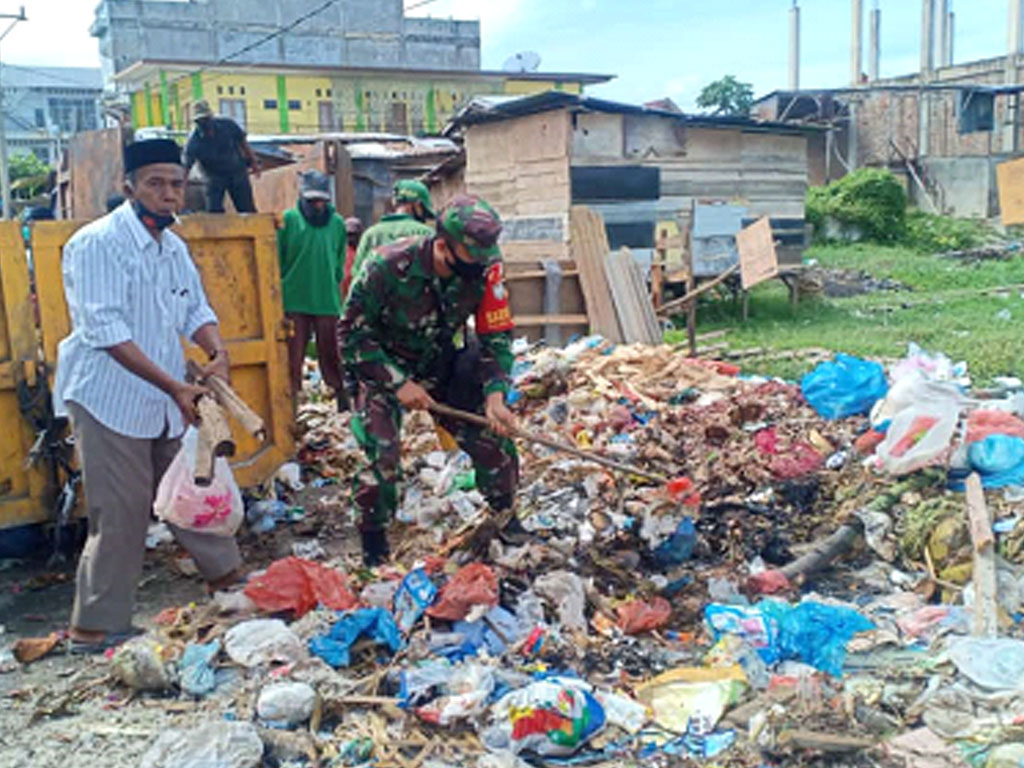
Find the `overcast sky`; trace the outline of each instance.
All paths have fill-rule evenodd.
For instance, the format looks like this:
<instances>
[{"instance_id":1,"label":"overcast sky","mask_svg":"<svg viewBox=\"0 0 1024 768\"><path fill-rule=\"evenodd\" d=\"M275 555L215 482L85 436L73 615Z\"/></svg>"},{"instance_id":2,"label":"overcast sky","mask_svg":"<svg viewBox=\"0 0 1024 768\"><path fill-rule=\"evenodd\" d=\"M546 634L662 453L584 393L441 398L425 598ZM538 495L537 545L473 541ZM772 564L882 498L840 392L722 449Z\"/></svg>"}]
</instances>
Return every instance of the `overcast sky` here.
<instances>
[{"instance_id":1,"label":"overcast sky","mask_svg":"<svg viewBox=\"0 0 1024 768\"><path fill-rule=\"evenodd\" d=\"M417 15L481 19L483 67L499 70L507 57L522 50L540 53L542 70L588 72L618 75L612 83L590 90L593 95L637 103L669 95L685 108L691 108L702 85L728 73L753 84L758 95L786 85L789 0L434 0L410 12ZM14 12L23 4L30 21L18 25L0 45L0 58L6 62L27 65L98 66L97 41L87 35L96 3L91 0L0 0L0 12ZM850 0L800 0L803 30L801 84L805 87L846 86L849 78ZM1007 0L953 0L956 22L955 60L966 61L1005 54L1007 44ZM918 68L921 3L917 0L877 0L882 10L882 76L910 73ZM874 0L865 0L865 70L867 14ZM406 0L409 7L423 0Z\"/></svg>"}]
</instances>

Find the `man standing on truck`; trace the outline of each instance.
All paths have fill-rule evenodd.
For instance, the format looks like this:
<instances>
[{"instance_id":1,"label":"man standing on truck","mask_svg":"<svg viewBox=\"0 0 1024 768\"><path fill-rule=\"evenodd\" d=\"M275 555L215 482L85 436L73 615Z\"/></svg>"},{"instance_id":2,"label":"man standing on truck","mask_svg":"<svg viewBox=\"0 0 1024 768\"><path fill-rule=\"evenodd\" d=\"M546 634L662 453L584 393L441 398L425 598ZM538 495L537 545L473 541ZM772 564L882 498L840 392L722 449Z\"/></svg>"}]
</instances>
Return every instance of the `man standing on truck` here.
<instances>
[{"instance_id":1,"label":"man standing on truck","mask_svg":"<svg viewBox=\"0 0 1024 768\"><path fill-rule=\"evenodd\" d=\"M288 343L290 379L293 394L300 392L306 349L312 335L316 338L318 360L323 379L334 391L340 403L345 399L337 341L337 324L341 311L347 241L347 231L345 222L330 203L330 181L326 175L316 170L310 170L301 174L300 195L297 205L284 213L282 227L278 232L278 245L284 310L293 327L294 333Z\"/></svg>"},{"instance_id":2,"label":"man standing on truck","mask_svg":"<svg viewBox=\"0 0 1024 768\"><path fill-rule=\"evenodd\" d=\"M436 401L487 416L490 430L445 418L437 419L473 459L478 487L496 513L511 507L518 480L518 460L514 444L506 435L516 420L505 404L513 358L511 340L513 324L502 276L503 266L497 242L502 227L497 213L483 199L459 194L441 214L435 232L426 237L405 239L381 248L371 255L354 279L338 330L344 361L360 386L351 427L369 462L354 479L353 501L359 513L364 562L369 566L380 564L390 555L385 528L397 508L402 410L428 410ZM475 338L470 338L464 329L470 317L475 317ZM454 345L459 330L467 340L460 349Z\"/></svg>"},{"instance_id":3,"label":"man standing on truck","mask_svg":"<svg viewBox=\"0 0 1024 768\"><path fill-rule=\"evenodd\" d=\"M398 181L394 186L392 199L394 211L383 216L379 222L366 230L361 237L353 266L352 275L356 276L370 254L377 248L407 237L421 237L434 234L434 230L424 222L435 217L431 204L429 190L422 182L407 179Z\"/></svg>"},{"instance_id":4,"label":"man standing on truck","mask_svg":"<svg viewBox=\"0 0 1024 768\"><path fill-rule=\"evenodd\" d=\"M180 338L192 339L210 358L204 372L228 378L230 369L227 351L198 273L184 241L168 229L183 206L186 178L178 145L171 140L157 139L133 143L124 149L125 192L129 199L114 211L79 230L63 248L62 273L72 332L60 343L53 400L56 415L71 417L82 473L89 522L88 537L79 561L70 635L74 652L102 652L135 634L131 622L134 597L143 567L146 535L157 485L178 451L185 426L197 422L196 401L206 390L185 382L185 361ZM179 543L189 551L212 590L236 583L241 560L235 539L169 526Z\"/></svg>"},{"instance_id":5,"label":"man standing on truck","mask_svg":"<svg viewBox=\"0 0 1024 768\"><path fill-rule=\"evenodd\" d=\"M214 116L208 102L201 100L195 104L195 128L189 138L185 151L185 166L187 173L198 160L207 178L206 191L208 213L224 213L224 193L228 192L237 213L256 213L251 184L247 174L250 169L258 179L260 174L259 164L249 144L242 128L230 118Z\"/></svg>"}]
</instances>

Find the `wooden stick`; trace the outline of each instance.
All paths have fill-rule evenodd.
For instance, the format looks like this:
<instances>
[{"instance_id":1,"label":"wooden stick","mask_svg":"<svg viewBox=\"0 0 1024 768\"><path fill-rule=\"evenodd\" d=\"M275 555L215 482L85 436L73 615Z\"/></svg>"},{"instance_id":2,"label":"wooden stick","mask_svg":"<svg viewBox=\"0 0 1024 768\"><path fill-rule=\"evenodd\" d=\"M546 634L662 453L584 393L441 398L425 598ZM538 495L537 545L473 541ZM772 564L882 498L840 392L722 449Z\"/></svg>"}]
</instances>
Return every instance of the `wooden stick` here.
<instances>
[{"instance_id":1,"label":"wooden stick","mask_svg":"<svg viewBox=\"0 0 1024 768\"><path fill-rule=\"evenodd\" d=\"M608 458L602 455L590 452L531 433L518 429L511 432L512 436L547 447L553 450L567 453L618 471L639 476L666 485L670 482L665 476ZM490 422L480 415L459 410L436 402L430 409L438 415L459 420L486 428L490 428Z\"/></svg>"},{"instance_id":2,"label":"wooden stick","mask_svg":"<svg viewBox=\"0 0 1024 768\"><path fill-rule=\"evenodd\" d=\"M204 377L201 369L194 361L189 360L187 364L188 375L211 391L219 404L224 408L241 424L245 431L262 441L266 439L267 434L263 419L242 400L227 382L217 376L208 376Z\"/></svg>"},{"instance_id":3,"label":"wooden stick","mask_svg":"<svg viewBox=\"0 0 1024 768\"><path fill-rule=\"evenodd\" d=\"M987 509L980 476L976 473L971 473L966 480L966 497L971 537L973 545L973 567L974 597L972 624L972 636L996 638L998 631L997 572L991 518Z\"/></svg>"},{"instance_id":4,"label":"wooden stick","mask_svg":"<svg viewBox=\"0 0 1024 768\"><path fill-rule=\"evenodd\" d=\"M221 456L234 456L236 447L223 412L215 400L207 395L199 399L197 406L200 422L195 464L193 473L195 484L204 488L213 482L215 458Z\"/></svg>"},{"instance_id":5,"label":"wooden stick","mask_svg":"<svg viewBox=\"0 0 1024 768\"><path fill-rule=\"evenodd\" d=\"M676 309L687 305L701 295L720 284L741 269L738 263L729 268L712 280L691 290L686 295L665 303L657 310L657 314L666 314Z\"/></svg>"}]
</instances>

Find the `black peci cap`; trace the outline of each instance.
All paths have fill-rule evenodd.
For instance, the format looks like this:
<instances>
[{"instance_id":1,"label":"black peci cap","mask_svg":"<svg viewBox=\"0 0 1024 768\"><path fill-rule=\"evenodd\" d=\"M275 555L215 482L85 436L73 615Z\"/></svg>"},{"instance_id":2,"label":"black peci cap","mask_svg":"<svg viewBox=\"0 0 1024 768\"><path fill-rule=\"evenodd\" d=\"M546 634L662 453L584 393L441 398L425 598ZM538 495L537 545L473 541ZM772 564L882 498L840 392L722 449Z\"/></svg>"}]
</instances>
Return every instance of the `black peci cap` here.
<instances>
[{"instance_id":1,"label":"black peci cap","mask_svg":"<svg viewBox=\"0 0 1024 768\"><path fill-rule=\"evenodd\" d=\"M132 143L124 148L124 170L126 174L148 165L165 163L182 165L181 150L177 143L169 139L150 139Z\"/></svg>"}]
</instances>

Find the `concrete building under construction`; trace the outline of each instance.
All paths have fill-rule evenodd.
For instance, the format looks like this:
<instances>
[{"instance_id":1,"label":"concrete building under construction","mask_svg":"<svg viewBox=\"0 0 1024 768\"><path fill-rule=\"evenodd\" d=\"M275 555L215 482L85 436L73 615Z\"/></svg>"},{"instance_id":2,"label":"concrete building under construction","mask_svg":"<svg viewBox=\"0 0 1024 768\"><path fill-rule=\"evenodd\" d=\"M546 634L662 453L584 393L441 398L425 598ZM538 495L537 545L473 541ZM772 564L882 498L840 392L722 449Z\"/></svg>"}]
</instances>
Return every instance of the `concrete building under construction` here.
<instances>
[{"instance_id":1,"label":"concrete building under construction","mask_svg":"<svg viewBox=\"0 0 1024 768\"><path fill-rule=\"evenodd\" d=\"M851 0L850 84L840 88L799 89L799 9L795 1L790 16L789 88L765 95L754 103L754 115L760 119L825 125L830 129L810 142L808 164L811 184L823 184L862 166L885 167L905 176L910 197L922 208L966 216L992 216L998 212L994 165L1020 153L1024 138L1019 104L1024 70L1024 0L1008 0L1008 42L1005 54L973 62L955 62L955 17L951 0L921 0L920 68L917 72L894 78L880 78L882 11L876 6L869 14L866 67L863 55L864 0Z\"/></svg>"}]
</instances>

